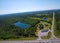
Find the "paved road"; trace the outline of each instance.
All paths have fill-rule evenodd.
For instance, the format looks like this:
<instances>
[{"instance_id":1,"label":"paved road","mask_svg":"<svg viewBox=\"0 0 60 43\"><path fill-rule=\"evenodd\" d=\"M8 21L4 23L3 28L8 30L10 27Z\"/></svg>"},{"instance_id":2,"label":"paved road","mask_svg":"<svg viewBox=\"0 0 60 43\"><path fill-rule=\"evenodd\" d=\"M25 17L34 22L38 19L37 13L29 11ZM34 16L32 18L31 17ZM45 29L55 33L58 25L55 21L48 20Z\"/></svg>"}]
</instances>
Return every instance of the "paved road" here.
<instances>
[{"instance_id":1,"label":"paved road","mask_svg":"<svg viewBox=\"0 0 60 43\"><path fill-rule=\"evenodd\" d=\"M39 41L33 40L34 41L29 40L31 41L26 40L28 41L22 40L24 41L0 41L0 43L39 43Z\"/></svg>"},{"instance_id":2,"label":"paved road","mask_svg":"<svg viewBox=\"0 0 60 43\"><path fill-rule=\"evenodd\" d=\"M0 41L0 43L60 43L60 39L53 39L55 40L51 39L53 40L26 40L20 41L22 40L14 41Z\"/></svg>"},{"instance_id":3,"label":"paved road","mask_svg":"<svg viewBox=\"0 0 60 43\"><path fill-rule=\"evenodd\" d=\"M50 39L57 39L54 34L54 19L55 13L53 12L52 24L50 32L52 33L50 34L52 34ZM40 34L38 34L39 38L38 36L38 40L42 40L40 36ZM37 26L37 28L38 28L38 27ZM40 32L39 31L39 33L40 33Z\"/></svg>"},{"instance_id":4,"label":"paved road","mask_svg":"<svg viewBox=\"0 0 60 43\"><path fill-rule=\"evenodd\" d=\"M55 13L53 11L53 16L52 25L51 30L52 36L51 34L51 39L57 39L55 35L54 34L54 19Z\"/></svg>"},{"instance_id":5,"label":"paved road","mask_svg":"<svg viewBox=\"0 0 60 43\"><path fill-rule=\"evenodd\" d=\"M40 41L0 41L0 43L40 43Z\"/></svg>"}]
</instances>

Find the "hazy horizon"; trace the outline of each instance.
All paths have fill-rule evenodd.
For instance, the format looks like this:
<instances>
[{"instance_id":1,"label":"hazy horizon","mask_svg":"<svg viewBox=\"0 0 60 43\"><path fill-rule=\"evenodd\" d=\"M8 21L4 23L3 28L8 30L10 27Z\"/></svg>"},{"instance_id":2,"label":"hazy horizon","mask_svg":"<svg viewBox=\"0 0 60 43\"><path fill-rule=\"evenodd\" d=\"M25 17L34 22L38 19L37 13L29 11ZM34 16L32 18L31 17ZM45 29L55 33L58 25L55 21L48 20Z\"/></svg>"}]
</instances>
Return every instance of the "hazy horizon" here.
<instances>
[{"instance_id":1,"label":"hazy horizon","mask_svg":"<svg viewBox=\"0 0 60 43\"><path fill-rule=\"evenodd\" d=\"M56 9L60 9L60 0L0 0L0 15L5 14L16 13L27 12L31 11L29 12L34 11L38 11L49 10Z\"/></svg>"}]
</instances>

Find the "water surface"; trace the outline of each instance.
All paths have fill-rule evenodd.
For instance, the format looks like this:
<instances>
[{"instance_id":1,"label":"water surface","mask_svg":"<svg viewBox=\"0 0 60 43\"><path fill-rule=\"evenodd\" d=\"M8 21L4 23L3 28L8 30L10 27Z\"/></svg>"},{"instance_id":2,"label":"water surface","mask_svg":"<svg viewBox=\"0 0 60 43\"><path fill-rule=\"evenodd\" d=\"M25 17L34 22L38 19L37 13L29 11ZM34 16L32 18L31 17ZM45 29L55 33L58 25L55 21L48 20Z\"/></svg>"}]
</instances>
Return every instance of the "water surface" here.
<instances>
[{"instance_id":1,"label":"water surface","mask_svg":"<svg viewBox=\"0 0 60 43\"><path fill-rule=\"evenodd\" d=\"M21 28L25 28L23 29L28 28L31 26L28 24L20 22L16 22L15 24L14 22L14 25L20 27Z\"/></svg>"}]
</instances>

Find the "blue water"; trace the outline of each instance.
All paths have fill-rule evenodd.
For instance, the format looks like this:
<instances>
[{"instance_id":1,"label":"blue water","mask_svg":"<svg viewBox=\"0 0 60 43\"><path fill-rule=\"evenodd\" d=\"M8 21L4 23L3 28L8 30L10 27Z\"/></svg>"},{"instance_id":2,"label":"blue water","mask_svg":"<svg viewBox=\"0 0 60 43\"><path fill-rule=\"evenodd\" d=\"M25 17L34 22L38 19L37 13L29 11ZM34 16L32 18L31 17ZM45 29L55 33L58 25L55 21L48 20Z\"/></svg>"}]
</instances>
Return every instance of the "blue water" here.
<instances>
[{"instance_id":1,"label":"blue water","mask_svg":"<svg viewBox=\"0 0 60 43\"><path fill-rule=\"evenodd\" d=\"M30 25L25 23L20 22L16 22L15 24L14 22L14 25L19 27L25 29L30 27Z\"/></svg>"}]
</instances>

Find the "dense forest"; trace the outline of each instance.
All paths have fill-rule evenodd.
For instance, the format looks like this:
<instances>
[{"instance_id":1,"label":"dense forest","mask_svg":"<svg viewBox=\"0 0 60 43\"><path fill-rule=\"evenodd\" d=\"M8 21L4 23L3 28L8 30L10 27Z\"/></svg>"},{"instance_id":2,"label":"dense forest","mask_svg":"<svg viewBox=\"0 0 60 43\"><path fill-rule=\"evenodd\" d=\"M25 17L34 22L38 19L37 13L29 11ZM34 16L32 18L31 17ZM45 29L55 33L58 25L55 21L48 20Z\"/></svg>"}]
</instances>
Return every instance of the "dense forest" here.
<instances>
[{"instance_id":1,"label":"dense forest","mask_svg":"<svg viewBox=\"0 0 60 43\"><path fill-rule=\"evenodd\" d=\"M13 39L23 37L38 37L35 35L36 29L37 29L36 24L40 22L42 18L47 17L48 19L48 17L52 18L52 11L44 12L45 11L41 12L36 11L38 12L32 12L28 13L30 12L26 13L20 13L12 14L4 15L0 15L0 39L4 39L2 40L9 39ZM29 28L25 29L23 29L12 24L16 23L17 22L21 22L26 23L31 25ZM60 24L59 25L60 22L56 22L58 23L58 27ZM58 21L59 18L55 19ZM52 22L48 21L46 21L50 23ZM59 32L57 33L60 33L60 30L58 30ZM57 28L59 29L60 27ZM38 19L35 19L36 18Z\"/></svg>"}]
</instances>

